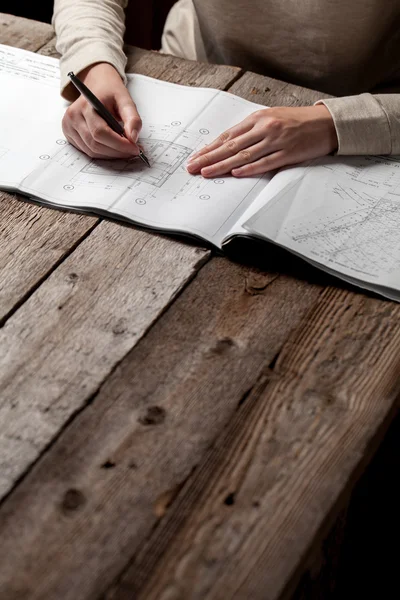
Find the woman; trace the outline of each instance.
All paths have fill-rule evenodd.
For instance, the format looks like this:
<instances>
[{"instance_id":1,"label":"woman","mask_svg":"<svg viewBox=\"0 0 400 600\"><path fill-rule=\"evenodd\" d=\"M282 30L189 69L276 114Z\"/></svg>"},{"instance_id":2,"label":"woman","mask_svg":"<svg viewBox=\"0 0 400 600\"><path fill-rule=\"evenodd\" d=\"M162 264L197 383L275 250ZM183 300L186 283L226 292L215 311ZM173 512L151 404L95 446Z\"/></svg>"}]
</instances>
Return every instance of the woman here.
<instances>
[{"instance_id":1,"label":"woman","mask_svg":"<svg viewBox=\"0 0 400 600\"><path fill-rule=\"evenodd\" d=\"M188 164L189 172L211 177L228 173L238 177L257 174L334 152L341 154L400 154L400 94L370 94L384 86L394 85L400 82L400 0L385 3L380 0L220 0L180 0L172 9L164 31L162 51L191 59L231 64L342 97L324 100L311 107L275 108L258 111L222 135L214 142L199 152ZM140 117L124 84L126 59L123 52L124 10L128 0L55 0L53 23L57 34L57 47L61 54L62 95L73 102L66 112L63 122L64 133L71 143L92 157L124 158L138 154L137 140L141 127ZM82 97L77 99L66 75L72 69L109 109L113 110L123 122L128 140L113 133Z\"/></svg>"}]
</instances>

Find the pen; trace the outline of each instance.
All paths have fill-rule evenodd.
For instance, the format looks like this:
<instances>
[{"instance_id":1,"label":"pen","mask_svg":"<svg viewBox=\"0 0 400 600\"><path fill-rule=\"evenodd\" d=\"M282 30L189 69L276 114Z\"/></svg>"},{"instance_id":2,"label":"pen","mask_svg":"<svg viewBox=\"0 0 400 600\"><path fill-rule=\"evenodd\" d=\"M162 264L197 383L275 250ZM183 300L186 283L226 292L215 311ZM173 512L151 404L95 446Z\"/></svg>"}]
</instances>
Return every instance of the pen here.
<instances>
[{"instance_id":1,"label":"pen","mask_svg":"<svg viewBox=\"0 0 400 600\"><path fill-rule=\"evenodd\" d=\"M73 84L79 92L83 95L96 111L106 122L110 127L114 131L123 137L126 137L123 127L120 124L101 102L71 70L68 74L68 76ZM150 162L144 153L140 148L139 156L144 163L150 168Z\"/></svg>"}]
</instances>

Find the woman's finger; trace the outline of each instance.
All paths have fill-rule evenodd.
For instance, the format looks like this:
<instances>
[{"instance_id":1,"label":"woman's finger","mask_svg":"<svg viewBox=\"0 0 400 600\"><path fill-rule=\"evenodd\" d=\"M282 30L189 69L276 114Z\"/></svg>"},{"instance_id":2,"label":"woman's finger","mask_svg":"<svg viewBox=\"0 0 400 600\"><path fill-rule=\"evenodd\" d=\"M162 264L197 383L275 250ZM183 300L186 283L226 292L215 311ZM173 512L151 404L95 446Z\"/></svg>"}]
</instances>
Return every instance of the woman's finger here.
<instances>
[{"instance_id":1,"label":"woman's finger","mask_svg":"<svg viewBox=\"0 0 400 600\"><path fill-rule=\"evenodd\" d=\"M115 110L118 117L123 121L125 133L129 141L136 145L142 126L142 121L138 113L137 108L130 95L127 89L124 93L118 94L115 99Z\"/></svg>"},{"instance_id":2,"label":"woman's finger","mask_svg":"<svg viewBox=\"0 0 400 600\"><path fill-rule=\"evenodd\" d=\"M75 127L84 139L85 143L95 151L100 152L111 158L120 157L125 156L125 157L138 155L139 151L138 147L127 139L114 132L100 116L96 112L89 104L82 112L83 124L81 119L79 123L75 123ZM91 139L87 138L87 131Z\"/></svg>"},{"instance_id":3,"label":"woman's finger","mask_svg":"<svg viewBox=\"0 0 400 600\"><path fill-rule=\"evenodd\" d=\"M79 120L75 122L75 129L86 145L95 155L100 155L106 158L131 158L136 155L139 151L135 154L132 153L131 148L132 144L126 140L127 143L123 150L118 149L96 140L102 136L95 135L97 139L94 139L93 132L89 130L88 123L83 114L82 114ZM108 126L105 122L104 126L108 128ZM114 134L116 132L112 131L110 132Z\"/></svg>"},{"instance_id":4,"label":"woman's finger","mask_svg":"<svg viewBox=\"0 0 400 600\"><path fill-rule=\"evenodd\" d=\"M229 173L234 169L255 162L263 157L271 151L268 151L266 142L263 140L260 142L246 147L238 152L233 156L219 162L210 166L205 167L201 169L201 175L204 177L215 177Z\"/></svg>"},{"instance_id":5,"label":"woman's finger","mask_svg":"<svg viewBox=\"0 0 400 600\"><path fill-rule=\"evenodd\" d=\"M277 169L290 164L287 153L282 150L280 150L249 164L231 170L232 175L236 177L246 177L258 175Z\"/></svg>"},{"instance_id":6,"label":"woman's finger","mask_svg":"<svg viewBox=\"0 0 400 600\"><path fill-rule=\"evenodd\" d=\"M86 154L91 158L100 159L105 159L110 158L110 149L106 147L102 150L101 146L93 147L93 144L89 145L86 140L92 143L92 138L87 130L85 122L77 129L76 129L68 125L65 127L64 132L68 141L78 149ZM126 155L118 154L118 156L111 156L111 158L132 158L132 155Z\"/></svg>"},{"instance_id":7,"label":"woman's finger","mask_svg":"<svg viewBox=\"0 0 400 600\"><path fill-rule=\"evenodd\" d=\"M91 149L87 146L83 140L78 132L75 130L65 135L68 141L68 142L91 158L102 158L99 156L95 156Z\"/></svg>"},{"instance_id":8,"label":"woman's finger","mask_svg":"<svg viewBox=\"0 0 400 600\"><path fill-rule=\"evenodd\" d=\"M247 118L240 123L229 129L223 133L211 143L205 146L199 151L193 154L189 159L188 164L193 160L200 156L201 156L218 148L230 140L239 136L249 131L254 127L253 123Z\"/></svg>"},{"instance_id":9,"label":"woman's finger","mask_svg":"<svg viewBox=\"0 0 400 600\"><path fill-rule=\"evenodd\" d=\"M264 138L263 133L252 128L250 131L235 138L230 139L218 148L204 154L196 159L191 161L187 166L188 171L193 174L201 171L202 175L205 167L208 168L229 158L238 156L239 162L236 164L240 164L240 160L247 157L246 150L259 142Z\"/></svg>"}]
</instances>

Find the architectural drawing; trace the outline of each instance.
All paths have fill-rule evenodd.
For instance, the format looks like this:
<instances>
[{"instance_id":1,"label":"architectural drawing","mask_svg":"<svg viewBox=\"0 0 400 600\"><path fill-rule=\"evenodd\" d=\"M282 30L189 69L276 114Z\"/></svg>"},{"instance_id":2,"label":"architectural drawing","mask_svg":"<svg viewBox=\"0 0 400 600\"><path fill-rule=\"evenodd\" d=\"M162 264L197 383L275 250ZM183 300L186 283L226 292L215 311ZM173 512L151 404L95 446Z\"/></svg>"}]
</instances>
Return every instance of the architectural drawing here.
<instances>
[{"instance_id":1,"label":"architectural drawing","mask_svg":"<svg viewBox=\"0 0 400 600\"><path fill-rule=\"evenodd\" d=\"M79 177L79 182L88 181L98 181L99 185L104 185L104 177L106 177L108 186L117 183L117 177L124 177L148 183L160 189L176 171L180 167L185 164L192 151L190 148L175 143L162 140L145 139L141 139L141 143L146 149L146 154L149 159L151 164L150 168L137 159L133 160L114 160L92 161L83 168ZM85 179L86 174L89 176Z\"/></svg>"},{"instance_id":2,"label":"architectural drawing","mask_svg":"<svg viewBox=\"0 0 400 600\"><path fill-rule=\"evenodd\" d=\"M332 170L332 176L326 181L324 194L326 202L305 215L289 222L285 228L285 232L300 251L303 247L310 256L314 256L326 264L333 264L349 266L355 271L366 273L392 272L400 269L400 183L399 162L393 161L393 170L346 168L340 167L341 173L336 169Z\"/></svg>"},{"instance_id":3,"label":"architectural drawing","mask_svg":"<svg viewBox=\"0 0 400 600\"><path fill-rule=\"evenodd\" d=\"M174 121L167 125L149 125L139 141L151 163L150 169L138 158L122 160L104 160L90 159L61 138L56 141L57 149L52 155L46 154L38 156L43 162L47 162L50 169L55 164L71 172L71 176L63 181L63 190L73 193L83 188L99 188L106 192L113 190L118 193L129 190L132 198L139 205L145 205L150 197L155 198L162 194L171 200L188 195L195 196L203 201L212 200L212 190L206 192L205 188L215 184L219 185L224 183L223 178L213 181L195 178L187 173L186 164L190 155L204 144L204 140L210 133L208 129L200 129L196 131L184 130L180 121Z\"/></svg>"}]
</instances>

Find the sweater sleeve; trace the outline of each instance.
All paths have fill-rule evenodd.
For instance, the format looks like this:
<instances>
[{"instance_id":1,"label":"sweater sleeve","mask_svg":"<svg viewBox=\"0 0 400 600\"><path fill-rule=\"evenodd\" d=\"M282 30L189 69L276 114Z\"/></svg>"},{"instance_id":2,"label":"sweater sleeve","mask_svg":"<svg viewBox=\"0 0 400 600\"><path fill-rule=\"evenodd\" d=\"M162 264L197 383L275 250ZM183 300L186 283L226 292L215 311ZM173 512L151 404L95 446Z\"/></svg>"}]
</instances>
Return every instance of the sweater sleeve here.
<instances>
[{"instance_id":1,"label":"sweater sleeve","mask_svg":"<svg viewBox=\"0 0 400 600\"><path fill-rule=\"evenodd\" d=\"M325 99L317 102L325 105L331 114L335 125L338 138L338 149L337 154L342 155L391 154L400 154L400 94L383 94L373 95L366 92L357 96Z\"/></svg>"},{"instance_id":2,"label":"sweater sleeve","mask_svg":"<svg viewBox=\"0 0 400 600\"><path fill-rule=\"evenodd\" d=\"M76 97L76 93L67 76L68 72L73 71L77 74L88 66L100 62L107 62L114 66L126 83L125 73L126 57L123 51L123 37L125 29L125 16L124 9L128 0L55 0L52 23L55 29L57 37L56 47L61 56L60 64L61 92L64 98L73 101Z\"/></svg>"}]
</instances>

